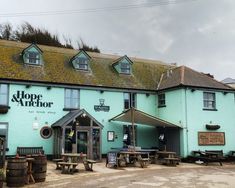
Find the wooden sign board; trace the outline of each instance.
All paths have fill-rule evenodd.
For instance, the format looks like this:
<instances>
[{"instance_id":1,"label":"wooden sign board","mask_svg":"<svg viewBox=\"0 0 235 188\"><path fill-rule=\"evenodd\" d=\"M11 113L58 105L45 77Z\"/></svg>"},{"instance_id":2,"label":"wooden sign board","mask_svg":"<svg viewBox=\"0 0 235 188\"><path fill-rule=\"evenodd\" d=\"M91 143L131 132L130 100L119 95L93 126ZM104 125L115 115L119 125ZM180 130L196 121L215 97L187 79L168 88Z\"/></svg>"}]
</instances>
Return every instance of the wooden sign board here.
<instances>
[{"instance_id":1,"label":"wooden sign board","mask_svg":"<svg viewBox=\"0 0 235 188\"><path fill-rule=\"evenodd\" d=\"M198 144L201 145L225 145L225 133L223 132L198 132Z\"/></svg>"}]
</instances>

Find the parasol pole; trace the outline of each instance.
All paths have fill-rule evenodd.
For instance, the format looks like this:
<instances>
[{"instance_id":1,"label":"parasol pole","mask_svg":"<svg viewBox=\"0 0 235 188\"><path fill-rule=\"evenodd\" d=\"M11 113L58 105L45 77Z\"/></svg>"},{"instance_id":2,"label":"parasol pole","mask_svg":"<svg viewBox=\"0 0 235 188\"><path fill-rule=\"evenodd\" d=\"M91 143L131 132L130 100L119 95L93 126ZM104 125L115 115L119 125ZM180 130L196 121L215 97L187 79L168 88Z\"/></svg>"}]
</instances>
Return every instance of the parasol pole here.
<instances>
[{"instance_id":1,"label":"parasol pole","mask_svg":"<svg viewBox=\"0 0 235 188\"><path fill-rule=\"evenodd\" d=\"M133 142L134 150L135 152L135 136L134 123L134 109L135 108L131 107L131 117L132 129L133 135L132 133L133 137L132 135L133 138Z\"/></svg>"}]
</instances>

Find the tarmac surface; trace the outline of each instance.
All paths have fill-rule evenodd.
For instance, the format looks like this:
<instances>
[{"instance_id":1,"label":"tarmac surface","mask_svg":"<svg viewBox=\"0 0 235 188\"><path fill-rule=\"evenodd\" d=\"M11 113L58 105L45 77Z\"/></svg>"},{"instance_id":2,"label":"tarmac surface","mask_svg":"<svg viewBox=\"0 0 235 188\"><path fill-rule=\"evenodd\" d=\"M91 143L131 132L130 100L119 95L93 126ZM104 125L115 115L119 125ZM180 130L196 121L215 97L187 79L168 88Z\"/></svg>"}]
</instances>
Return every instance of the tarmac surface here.
<instances>
[{"instance_id":1,"label":"tarmac surface","mask_svg":"<svg viewBox=\"0 0 235 188\"><path fill-rule=\"evenodd\" d=\"M67 174L61 174L61 170L55 170L55 163L48 161L46 181L42 183L38 183L25 186L23 187L32 188L40 187L51 188L55 187L57 188L61 187L72 188L80 187L93 188L125 188L129 187L142 188L151 188L153 187L170 188L235 188L235 163L223 163L223 167L216 163L212 163L207 166L203 165L186 163L181 163L175 167L170 167L162 165L150 164L147 168L133 167L128 167L116 169L105 167L105 162L94 164L93 169L95 170L92 172L85 171L83 164L78 164L79 172L73 175ZM6 187L5 182L3 187Z\"/></svg>"}]
</instances>

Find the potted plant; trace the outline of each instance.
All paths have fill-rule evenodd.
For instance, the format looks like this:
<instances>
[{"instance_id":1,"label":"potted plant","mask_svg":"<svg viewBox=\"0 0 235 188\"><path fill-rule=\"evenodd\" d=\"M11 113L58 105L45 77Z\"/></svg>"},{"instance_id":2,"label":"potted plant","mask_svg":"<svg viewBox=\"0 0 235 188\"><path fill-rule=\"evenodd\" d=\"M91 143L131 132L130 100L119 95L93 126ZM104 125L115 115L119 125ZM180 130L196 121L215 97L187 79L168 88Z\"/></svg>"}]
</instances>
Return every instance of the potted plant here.
<instances>
[{"instance_id":1,"label":"potted plant","mask_svg":"<svg viewBox=\"0 0 235 188\"><path fill-rule=\"evenodd\" d=\"M5 177L4 169L2 167L0 170L0 188L4 187L3 186L3 184Z\"/></svg>"}]
</instances>

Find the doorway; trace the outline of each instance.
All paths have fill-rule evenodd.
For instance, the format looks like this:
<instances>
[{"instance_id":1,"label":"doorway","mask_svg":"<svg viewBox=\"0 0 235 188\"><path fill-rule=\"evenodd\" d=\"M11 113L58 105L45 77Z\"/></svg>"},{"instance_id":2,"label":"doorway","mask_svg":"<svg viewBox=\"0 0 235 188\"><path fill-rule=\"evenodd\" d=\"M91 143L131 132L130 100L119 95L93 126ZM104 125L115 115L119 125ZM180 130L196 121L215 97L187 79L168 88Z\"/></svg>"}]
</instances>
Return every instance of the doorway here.
<instances>
[{"instance_id":1,"label":"doorway","mask_svg":"<svg viewBox=\"0 0 235 188\"><path fill-rule=\"evenodd\" d=\"M88 137L89 139L88 131L77 131L77 152L80 153L88 154L89 153L88 149L89 143Z\"/></svg>"}]
</instances>

